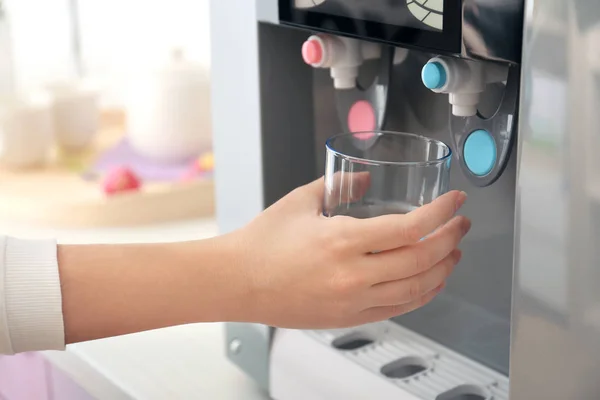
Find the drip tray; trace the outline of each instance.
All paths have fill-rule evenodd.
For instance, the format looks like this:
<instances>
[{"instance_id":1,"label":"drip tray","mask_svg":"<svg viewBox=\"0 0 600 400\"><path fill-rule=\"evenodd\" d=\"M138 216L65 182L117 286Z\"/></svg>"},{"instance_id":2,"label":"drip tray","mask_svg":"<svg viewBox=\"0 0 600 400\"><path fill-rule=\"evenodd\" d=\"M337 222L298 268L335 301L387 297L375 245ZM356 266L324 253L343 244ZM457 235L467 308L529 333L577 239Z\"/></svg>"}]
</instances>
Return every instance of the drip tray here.
<instances>
[{"instance_id":1,"label":"drip tray","mask_svg":"<svg viewBox=\"0 0 600 400\"><path fill-rule=\"evenodd\" d=\"M406 391L424 400L508 400L509 381L507 377L418 334L390 321L386 321L353 329L330 330L324 331L306 331L310 336L344 355L348 359L377 375L392 382Z\"/></svg>"}]
</instances>

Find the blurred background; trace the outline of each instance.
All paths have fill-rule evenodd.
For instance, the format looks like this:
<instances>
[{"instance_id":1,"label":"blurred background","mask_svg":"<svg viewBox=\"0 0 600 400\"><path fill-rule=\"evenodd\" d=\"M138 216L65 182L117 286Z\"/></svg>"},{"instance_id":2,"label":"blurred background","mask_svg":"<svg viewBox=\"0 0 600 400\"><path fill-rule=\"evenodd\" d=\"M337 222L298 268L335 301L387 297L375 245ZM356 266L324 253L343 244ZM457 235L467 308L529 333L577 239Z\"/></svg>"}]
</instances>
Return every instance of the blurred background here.
<instances>
[{"instance_id":1,"label":"blurred background","mask_svg":"<svg viewBox=\"0 0 600 400\"><path fill-rule=\"evenodd\" d=\"M133 0L0 0L0 234L28 238L56 238L59 243L143 243L203 239L217 234L214 212L212 137L210 114L210 77L209 0L172 0L168 2ZM223 333L221 324L198 324L73 345L65 352L26 353L12 357L0 356L0 399L86 399L245 398L257 388L225 359L222 349ZM222 390L245 393L241 396L224 394Z\"/></svg>"},{"instance_id":2,"label":"blurred background","mask_svg":"<svg viewBox=\"0 0 600 400\"><path fill-rule=\"evenodd\" d=\"M0 198L0 219L11 233L30 233L32 228L80 230L121 227L133 228L211 219L214 213L212 139L210 115L210 73L209 0L173 0L169 3L134 0L0 0Z\"/></svg>"},{"instance_id":3,"label":"blurred background","mask_svg":"<svg viewBox=\"0 0 600 400\"><path fill-rule=\"evenodd\" d=\"M17 79L22 86L32 88L59 79L75 77L77 62L81 63L85 76L103 81L104 89L102 103L106 106L123 106L123 92L121 85L128 74L138 72L165 61L173 48L182 48L189 59L209 69L210 63L209 16L209 0L171 0L168 5L162 2L151 2L139 0L3 0L4 5L10 19L14 51L14 66L18 70ZM79 51L73 45L80 42Z\"/></svg>"}]
</instances>

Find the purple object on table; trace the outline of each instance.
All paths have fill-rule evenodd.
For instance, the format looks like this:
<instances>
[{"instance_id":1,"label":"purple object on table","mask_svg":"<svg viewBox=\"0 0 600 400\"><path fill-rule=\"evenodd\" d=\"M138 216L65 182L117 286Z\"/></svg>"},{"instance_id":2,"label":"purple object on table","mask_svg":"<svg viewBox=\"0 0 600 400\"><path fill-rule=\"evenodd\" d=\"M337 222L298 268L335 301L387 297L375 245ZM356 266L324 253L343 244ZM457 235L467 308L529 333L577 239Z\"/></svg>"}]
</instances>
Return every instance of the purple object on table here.
<instances>
[{"instance_id":1,"label":"purple object on table","mask_svg":"<svg viewBox=\"0 0 600 400\"><path fill-rule=\"evenodd\" d=\"M122 139L119 143L102 154L92 167L90 172L93 174L104 174L113 168L121 166L126 166L144 181L165 181L170 182L180 180L184 173L189 170L191 163L198 158L195 157L175 163L159 163L149 159L136 153L126 139Z\"/></svg>"}]
</instances>

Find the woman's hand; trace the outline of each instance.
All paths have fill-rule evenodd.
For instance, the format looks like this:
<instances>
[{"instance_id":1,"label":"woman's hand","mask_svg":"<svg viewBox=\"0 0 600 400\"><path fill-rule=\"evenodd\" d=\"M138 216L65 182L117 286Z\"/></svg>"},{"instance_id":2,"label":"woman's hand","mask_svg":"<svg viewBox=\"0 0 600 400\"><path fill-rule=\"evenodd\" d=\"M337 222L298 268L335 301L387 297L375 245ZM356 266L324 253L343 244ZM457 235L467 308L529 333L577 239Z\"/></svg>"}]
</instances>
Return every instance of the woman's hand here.
<instances>
[{"instance_id":1,"label":"woman's hand","mask_svg":"<svg viewBox=\"0 0 600 400\"><path fill-rule=\"evenodd\" d=\"M268 209L242 230L230 235L237 253L237 270L246 284L242 320L280 327L295 328L333 328L357 325L390 318L417 309L432 300L443 288L446 280L462 256L457 246L470 228L470 221L464 217L453 217L466 199L466 194L455 191L446 194L433 202L405 215L389 215L366 219L337 216L332 218L322 217L323 179L295 190Z\"/></svg>"},{"instance_id":2,"label":"woman's hand","mask_svg":"<svg viewBox=\"0 0 600 400\"><path fill-rule=\"evenodd\" d=\"M265 211L246 227L227 235L191 242L142 245L60 245L57 252L66 342L71 343L190 323L219 321L254 322L288 328L325 328L351 326L384 319L414 310L428 302L439 292L460 256L457 246L470 227L468 219L453 216L465 199L464 193L452 192L406 215L390 215L367 219L340 217L327 218L322 215L323 180L319 180L294 191ZM361 198L369 184L366 174L352 183L358 182L349 193L339 193L345 199Z\"/></svg>"}]
</instances>

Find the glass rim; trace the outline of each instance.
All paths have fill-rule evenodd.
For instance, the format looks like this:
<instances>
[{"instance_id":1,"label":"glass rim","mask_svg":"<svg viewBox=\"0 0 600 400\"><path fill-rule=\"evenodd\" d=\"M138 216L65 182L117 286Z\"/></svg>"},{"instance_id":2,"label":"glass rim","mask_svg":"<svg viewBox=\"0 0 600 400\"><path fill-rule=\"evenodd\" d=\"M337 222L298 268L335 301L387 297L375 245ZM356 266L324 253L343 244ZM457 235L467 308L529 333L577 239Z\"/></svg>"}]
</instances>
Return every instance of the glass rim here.
<instances>
[{"instance_id":1,"label":"glass rim","mask_svg":"<svg viewBox=\"0 0 600 400\"><path fill-rule=\"evenodd\" d=\"M363 131L339 134L329 137L326 141L326 149L335 155L347 160L362 163L367 163L373 165L385 165L408 166L427 166L438 165L444 162L452 156L452 150L449 145L439 140L426 137L421 135L410 133L393 131L379 130L369 130L367 131ZM331 143L335 140L344 137L349 137L362 134L367 134L369 133L373 133L380 136L384 135L408 137L425 142L434 143L446 149L448 153L441 157L433 160L417 161L382 161L347 155L335 149Z\"/></svg>"}]
</instances>

